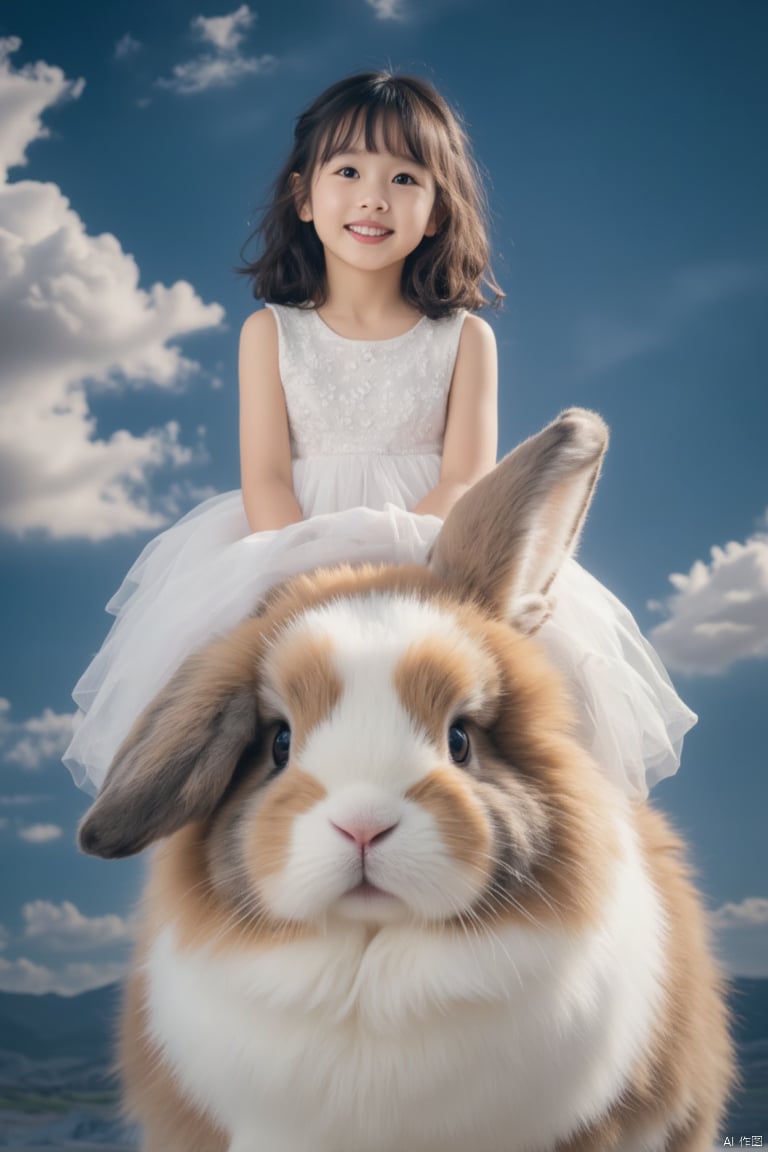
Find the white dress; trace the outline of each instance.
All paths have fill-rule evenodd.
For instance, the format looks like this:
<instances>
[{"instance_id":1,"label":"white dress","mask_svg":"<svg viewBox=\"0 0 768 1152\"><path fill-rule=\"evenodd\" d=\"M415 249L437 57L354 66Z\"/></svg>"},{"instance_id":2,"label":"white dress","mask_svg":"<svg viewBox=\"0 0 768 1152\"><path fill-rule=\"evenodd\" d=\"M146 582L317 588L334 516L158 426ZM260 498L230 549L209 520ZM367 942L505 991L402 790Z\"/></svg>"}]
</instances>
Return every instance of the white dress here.
<instances>
[{"instance_id":1,"label":"white dress","mask_svg":"<svg viewBox=\"0 0 768 1152\"><path fill-rule=\"evenodd\" d=\"M98 790L116 750L135 719L188 653L249 615L269 588L292 574L340 562L424 562L442 520L408 512L438 482L448 396L464 314L434 321L424 317L404 335L383 341L348 340L334 333L313 310L273 305L279 340L279 365L290 425L294 491L306 519L278 531L250 533L239 489L207 500L147 544L106 609L117 617L103 645L74 688L73 697L79 708L74 736L63 758L78 785L90 792ZM696 720L677 695L661 663L624 606L574 561L568 561L555 582L556 609L538 635L569 682L580 719L581 737L606 773L630 794L644 795L651 784L677 770L683 736Z\"/></svg>"}]
</instances>

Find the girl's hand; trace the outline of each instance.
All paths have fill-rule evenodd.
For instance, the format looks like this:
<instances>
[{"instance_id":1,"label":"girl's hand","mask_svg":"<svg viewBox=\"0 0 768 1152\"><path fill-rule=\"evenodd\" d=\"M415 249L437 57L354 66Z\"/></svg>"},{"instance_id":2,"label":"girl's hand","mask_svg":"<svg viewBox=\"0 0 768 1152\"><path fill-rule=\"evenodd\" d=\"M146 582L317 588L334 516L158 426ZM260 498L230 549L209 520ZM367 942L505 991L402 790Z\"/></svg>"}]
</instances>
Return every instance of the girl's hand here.
<instances>
[{"instance_id":1,"label":"girl's hand","mask_svg":"<svg viewBox=\"0 0 768 1152\"><path fill-rule=\"evenodd\" d=\"M485 321L474 315L468 315L464 321L450 391L439 484L411 510L421 514L431 514L444 518L467 489L493 468L496 462L498 430L497 413L497 358L494 332Z\"/></svg>"},{"instance_id":2,"label":"girl's hand","mask_svg":"<svg viewBox=\"0 0 768 1152\"><path fill-rule=\"evenodd\" d=\"M275 320L268 308L251 314L241 329L239 360L241 482L244 506L250 529L255 532L280 528L304 519L293 489L288 417L279 371L277 327Z\"/></svg>"}]
</instances>

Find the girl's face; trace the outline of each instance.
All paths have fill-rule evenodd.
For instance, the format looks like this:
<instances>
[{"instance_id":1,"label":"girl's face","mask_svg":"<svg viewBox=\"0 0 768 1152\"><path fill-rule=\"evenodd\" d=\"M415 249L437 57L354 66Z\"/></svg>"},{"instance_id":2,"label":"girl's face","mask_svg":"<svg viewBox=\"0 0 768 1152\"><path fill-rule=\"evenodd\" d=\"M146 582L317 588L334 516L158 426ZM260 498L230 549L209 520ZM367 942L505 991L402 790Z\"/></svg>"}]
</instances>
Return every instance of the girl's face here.
<instances>
[{"instance_id":1,"label":"girl's face","mask_svg":"<svg viewBox=\"0 0 768 1152\"><path fill-rule=\"evenodd\" d=\"M367 151L362 130L348 145L346 151L337 154L316 169L312 178L309 197L299 208L299 216L304 222L313 221L327 258L361 270L378 271L403 265L408 255L416 249L424 237L436 232L435 209L436 186L431 173L409 157L388 152L380 132L376 141L377 151Z\"/></svg>"}]
</instances>

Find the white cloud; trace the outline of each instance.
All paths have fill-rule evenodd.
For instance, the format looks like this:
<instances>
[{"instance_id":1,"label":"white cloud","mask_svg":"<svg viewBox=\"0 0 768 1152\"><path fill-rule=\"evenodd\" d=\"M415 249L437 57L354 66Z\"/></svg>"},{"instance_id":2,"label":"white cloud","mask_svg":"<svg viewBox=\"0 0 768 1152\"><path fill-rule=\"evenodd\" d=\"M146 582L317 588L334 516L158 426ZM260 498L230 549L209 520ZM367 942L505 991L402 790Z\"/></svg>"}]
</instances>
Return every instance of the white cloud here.
<instances>
[{"instance_id":1,"label":"white cloud","mask_svg":"<svg viewBox=\"0 0 768 1152\"><path fill-rule=\"evenodd\" d=\"M222 17L195 17L191 23L192 31L210 49L191 59L174 66L171 79L159 79L158 84L182 94L194 94L218 87L232 87L244 77L271 71L276 62L272 55L246 56L240 50L246 33L256 21L256 14L245 4L235 11Z\"/></svg>"},{"instance_id":2,"label":"white cloud","mask_svg":"<svg viewBox=\"0 0 768 1152\"><path fill-rule=\"evenodd\" d=\"M716 932L717 951L726 970L733 975L761 978L768 978L768 898L748 897L739 902L725 903L711 913L711 921Z\"/></svg>"},{"instance_id":3,"label":"white cloud","mask_svg":"<svg viewBox=\"0 0 768 1152\"><path fill-rule=\"evenodd\" d=\"M671 670L694 675L712 675L725 672L738 660L768 658L768 532L758 531L743 543L733 542L711 549L709 562L697 560L687 574L672 574L669 579L676 591L663 603L652 601L648 607L665 613L668 618L653 629L650 637L663 660Z\"/></svg>"},{"instance_id":4,"label":"white cloud","mask_svg":"<svg viewBox=\"0 0 768 1152\"><path fill-rule=\"evenodd\" d=\"M373 9L377 18L383 20L401 20L405 18L405 14L403 6L405 0L366 0L367 5Z\"/></svg>"},{"instance_id":5,"label":"white cloud","mask_svg":"<svg viewBox=\"0 0 768 1152\"><path fill-rule=\"evenodd\" d=\"M246 31L253 26L256 20L256 15L247 5L243 4L234 12L226 16L207 18L200 15L192 20L192 27L198 34L202 40L210 43L213 47L222 52L234 52L238 50Z\"/></svg>"},{"instance_id":6,"label":"white cloud","mask_svg":"<svg viewBox=\"0 0 768 1152\"><path fill-rule=\"evenodd\" d=\"M179 427L174 421L138 436L121 429L107 440L99 439L85 386L107 388L123 385L176 388L199 368L172 342L185 335L220 325L225 314L219 304L204 304L187 281L141 289L138 265L110 233L92 237L56 184L28 181L0 184L0 344L4 350L0 387L0 528L20 535L38 529L55 538L87 537L94 540L159 527L180 509L159 506L150 499L148 480L158 467L183 467L201 453L181 443ZM14 70L7 57L19 47L19 40L0 40L0 171L24 162L27 145L47 134L39 119L45 110L65 98L77 98L83 90L82 81L69 82L60 69L41 63Z\"/></svg>"},{"instance_id":7,"label":"white cloud","mask_svg":"<svg viewBox=\"0 0 768 1152\"><path fill-rule=\"evenodd\" d=\"M2 128L0 135L0 180L5 181L9 167L26 164L26 148L34 140L47 137L50 132L42 125L41 114L50 106L68 99L77 99L82 93L85 82L81 79L74 81L68 80L60 69L41 62L27 65L15 71L9 66L9 57L21 47L21 40L16 37L0 37L0 121Z\"/></svg>"},{"instance_id":8,"label":"white cloud","mask_svg":"<svg viewBox=\"0 0 768 1152\"><path fill-rule=\"evenodd\" d=\"M721 261L701 264L680 270L669 277L666 283L658 284L648 298L634 301L631 315L622 316L606 308L583 315L578 321L575 334L576 348L575 357L585 375L604 373L655 350L673 341L684 326L702 314L720 304L763 287L768 279L768 271L765 267L734 261Z\"/></svg>"},{"instance_id":9,"label":"white cloud","mask_svg":"<svg viewBox=\"0 0 768 1152\"><path fill-rule=\"evenodd\" d=\"M0 957L0 989L12 992L20 992L41 993L51 991L50 982L53 976L49 969L22 958L13 961L9 961Z\"/></svg>"},{"instance_id":10,"label":"white cloud","mask_svg":"<svg viewBox=\"0 0 768 1152\"><path fill-rule=\"evenodd\" d=\"M37 964L23 957L12 961L0 957L0 989L18 993L42 994L51 992L66 996L72 995L122 979L127 971L127 964L121 963L71 963L58 970Z\"/></svg>"},{"instance_id":11,"label":"white cloud","mask_svg":"<svg viewBox=\"0 0 768 1152\"><path fill-rule=\"evenodd\" d=\"M266 71L273 59L270 55L257 58L245 58L238 55L203 55L195 59L174 66L172 79L159 81L160 85L182 94L195 94L213 88L235 86L243 77Z\"/></svg>"},{"instance_id":12,"label":"white cloud","mask_svg":"<svg viewBox=\"0 0 768 1152\"><path fill-rule=\"evenodd\" d=\"M768 899L753 897L743 899L740 903L726 903L722 905L713 912L711 918L714 927L721 930L761 928L768 926Z\"/></svg>"},{"instance_id":13,"label":"white cloud","mask_svg":"<svg viewBox=\"0 0 768 1152\"><path fill-rule=\"evenodd\" d=\"M58 905L44 900L38 900L25 904L22 908L22 916L25 924L24 939L42 941L49 947L56 950L66 950L89 951L95 948L106 947L132 942L133 938L133 929L130 921L117 915L86 917L71 901L65 901Z\"/></svg>"},{"instance_id":14,"label":"white cloud","mask_svg":"<svg viewBox=\"0 0 768 1152\"><path fill-rule=\"evenodd\" d=\"M141 42L133 36L130 32L126 32L115 44L114 55L116 59L126 59L134 55L141 50L142 46Z\"/></svg>"},{"instance_id":15,"label":"white cloud","mask_svg":"<svg viewBox=\"0 0 768 1152\"><path fill-rule=\"evenodd\" d=\"M73 714L57 714L47 707L41 715L19 722L10 719L10 703L6 698L0 698L0 755L4 761L18 765L28 771L36 770L49 761L60 759L72 736ZM5 802L22 803L17 799Z\"/></svg>"},{"instance_id":16,"label":"white cloud","mask_svg":"<svg viewBox=\"0 0 768 1152\"><path fill-rule=\"evenodd\" d=\"M35 824L20 829L18 833L20 839L33 844L41 844L50 842L59 839L63 833L61 826L50 824Z\"/></svg>"}]
</instances>

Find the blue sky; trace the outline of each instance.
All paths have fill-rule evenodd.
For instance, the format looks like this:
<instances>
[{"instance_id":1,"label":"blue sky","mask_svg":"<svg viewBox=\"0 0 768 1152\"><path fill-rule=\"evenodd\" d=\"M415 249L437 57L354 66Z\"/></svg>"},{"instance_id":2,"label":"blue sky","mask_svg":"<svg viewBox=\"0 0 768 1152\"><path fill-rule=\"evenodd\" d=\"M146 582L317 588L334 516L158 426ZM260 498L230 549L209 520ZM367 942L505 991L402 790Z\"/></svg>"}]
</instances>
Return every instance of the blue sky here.
<instances>
[{"instance_id":1,"label":"blue sky","mask_svg":"<svg viewBox=\"0 0 768 1152\"><path fill-rule=\"evenodd\" d=\"M237 486L237 330L255 303L232 269L286 151L296 114L323 86L352 71L389 65L429 77L463 114L488 181L496 272L508 295L503 311L489 316L499 341L503 452L572 403L596 408L612 426L612 447L581 550L581 560L626 602L656 639L684 697L700 715L678 776L659 785L653 797L687 836L729 970L768 977L767 776L763 732L768 683L768 401L766 397L768 267L765 45L768 7L748 1L517 3L512 0L265 0L261 3L61 4L6 0L0 19L0 523L3 658L0 690L0 988L76 992L120 975L144 863L103 863L78 856L73 833L87 802L58 761L71 723L70 689L109 626L102 608L147 538L207 494Z\"/></svg>"}]
</instances>

